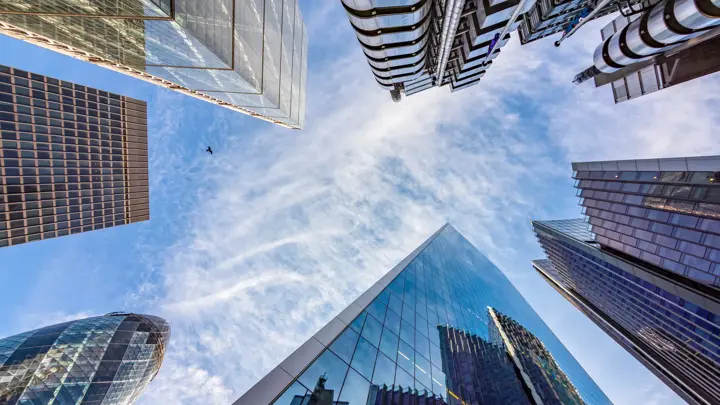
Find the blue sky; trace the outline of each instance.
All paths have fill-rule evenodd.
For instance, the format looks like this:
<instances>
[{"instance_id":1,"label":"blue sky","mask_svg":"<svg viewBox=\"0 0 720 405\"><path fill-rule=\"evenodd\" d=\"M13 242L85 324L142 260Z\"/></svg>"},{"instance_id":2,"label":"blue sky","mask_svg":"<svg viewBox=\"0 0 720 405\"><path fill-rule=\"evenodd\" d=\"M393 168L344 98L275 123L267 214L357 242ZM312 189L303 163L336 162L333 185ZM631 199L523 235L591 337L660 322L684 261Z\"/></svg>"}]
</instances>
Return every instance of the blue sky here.
<instances>
[{"instance_id":1,"label":"blue sky","mask_svg":"<svg viewBox=\"0 0 720 405\"><path fill-rule=\"evenodd\" d=\"M716 132L720 119L720 95L706 90L720 85L720 77L712 76L615 106L609 88L575 87L569 82L574 74L590 65L603 21L593 23L555 49L550 39L521 47L514 36L480 84L452 95L445 89L433 89L395 104L375 83L339 2L300 0L310 37L307 125L305 131L291 131L157 87L129 77L5 37L0 37L0 63L149 101L151 220L143 223L0 249L0 282L5 288L0 300L0 337L59 321L119 310L137 311L163 316L173 324L173 339L162 370L137 403L229 404L446 221L450 222L506 273L514 284L611 399L618 404L674 404L683 402L540 279L528 262L543 255L530 228L530 219L576 218L580 212L570 178L570 161L693 155L720 153ZM211 157L203 151L208 144L217 152Z\"/></svg>"}]
</instances>

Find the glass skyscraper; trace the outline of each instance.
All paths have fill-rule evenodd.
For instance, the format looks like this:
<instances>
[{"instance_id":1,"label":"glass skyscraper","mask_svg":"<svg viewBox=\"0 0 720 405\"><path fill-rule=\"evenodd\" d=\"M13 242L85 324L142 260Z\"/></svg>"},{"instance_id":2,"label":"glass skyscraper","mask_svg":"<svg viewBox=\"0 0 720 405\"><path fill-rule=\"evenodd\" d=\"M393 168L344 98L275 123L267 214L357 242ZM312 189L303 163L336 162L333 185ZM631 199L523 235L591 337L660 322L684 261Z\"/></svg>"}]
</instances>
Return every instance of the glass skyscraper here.
<instances>
[{"instance_id":1,"label":"glass skyscraper","mask_svg":"<svg viewBox=\"0 0 720 405\"><path fill-rule=\"evenodd\" d=\"M107 315L62 323L0 339L0 403L6 405L46 405L57 404L90 405L131 405L159 371L170 335L170 326L164 319L154 316L125 313L111 313Z\"/></svg>"},{"instance_id":2,"label":"glass skyscraper","mask_svg":"<svg viewBox=\"0 0 720 405\"><path fill-rule=\"evenodd\" d=\"M576 185L587 220L533 221L534 230L549 259L533 261L533 267L553 287L690 404L720 404L720 266L720 183L720 156L689 158L573 163Z\"/></svg>"},{"instance_id":3,"label":"glass skyscraper","mask_svg":"<svg viewBox=\"0 0 720 405\"><path fill-rule=\"evenodd\" d=\"M307 68L307 38L305 26L297 0L98 0L0 0L0 33L33 43L182 93L291 128L303 128L305 114L305 88Z\"/></svg>"},{"instance_id":4,"label":"glass skyscraper","mask_svg":"<svg viewBox=\"0 0 720 405\"><path fill-rule=\"evenodd\" d=\"M704 284L720 289L720 156L573 163L573 174L583 210L593 228L596 241L605 248Z\"/></svg>"},{"instance_id":5,"label":"glass skyscraper","mask_svg":"<svg viewBox=\"0 0 720 405\"><path fill-rule=\"evenodd\" d=\"M421 403L434 405L546 403L610 404L608 399L500 271L449 224L439 230L234 403L237 405L333 405L384 405L390 403ZM562 402L569 397L576 402Z\"/></svg>"},{"instance_id":6,"label":"glass skyscraper","mask_svg":"<svg viewBox=\"0 0 720 405\"><path fill-rule=\"evenodd\" d=\"M147 107L144 101L0 65L0 247L149 220L149 200L147 130Z\"/></svg>"}]
</instances>

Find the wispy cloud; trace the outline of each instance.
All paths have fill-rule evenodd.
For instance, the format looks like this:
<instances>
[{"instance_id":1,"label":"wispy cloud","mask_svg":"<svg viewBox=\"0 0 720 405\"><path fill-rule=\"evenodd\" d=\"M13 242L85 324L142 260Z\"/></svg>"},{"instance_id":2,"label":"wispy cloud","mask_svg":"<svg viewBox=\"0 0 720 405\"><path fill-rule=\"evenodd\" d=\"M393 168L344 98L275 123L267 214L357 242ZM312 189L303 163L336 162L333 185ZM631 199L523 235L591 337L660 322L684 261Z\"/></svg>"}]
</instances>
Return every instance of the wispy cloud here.
<instances>
[{"instance_id":1,"label":"wispy cloud","mask_svg":"<svg viewBox=\"0 0 720 405\"><path fill-rule=\"evenodd\" d=\"M569 79L584 64L573 62L580 54L589 61L590 50L596 43L596 31L566 42L559 51L550 44L521 47L513 40L480 85L451 95L446 89L434 89L395 104L374 83L348 27L332 42L345 48L325 48L316 36L312 53L334 56L311 68L308 89L308 126L302 133L267 127L250 133L229 113L218 113L216 125L224 140L223 148L211 159L190 162L193 172L178 168L179 173L203 179L206 185L194 191L200 203L173 230L181 235L175 244L155 251L149 261L158 273L142 287L156 295L151 304L173 324L173 339L164 368L139 403L226 404L250 386L443 223L449 220L511 275L528 275L527 261L539 252L528 224L529 217L564 214L575 205L568 179L569 160L694 153L699 147L671 142L689 126L694 129L693 142L709 141L718 122L716 101L709 96L693 99L699 89L693 85L675 89L686 98L680 111L708 111L702 118L689 113L669 120L658 119L668 113L661 94L615 107L606 89L570 88ZM550 322L575 354L582 343L572 339L572 318ZM541 298L530 283L519 277L512 278L544 316ZM321 11L327 25L347 24L340 6ZM584 364L599 381L610 381L613 371L601 364ZM305 12L305 19L311 21L314 13Z\"/></svg>"}]
</instances>

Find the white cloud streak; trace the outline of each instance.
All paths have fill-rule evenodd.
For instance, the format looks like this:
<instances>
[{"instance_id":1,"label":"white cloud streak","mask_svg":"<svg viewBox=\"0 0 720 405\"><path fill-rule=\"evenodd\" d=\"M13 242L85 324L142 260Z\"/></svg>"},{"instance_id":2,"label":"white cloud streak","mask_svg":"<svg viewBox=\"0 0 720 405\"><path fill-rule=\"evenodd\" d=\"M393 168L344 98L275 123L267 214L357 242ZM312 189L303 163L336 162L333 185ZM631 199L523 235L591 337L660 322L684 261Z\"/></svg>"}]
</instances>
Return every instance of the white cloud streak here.
<instances>
[{"instance_id":1,"label":"white cloud streak","mask_svg":"<svg viewBox=\"0 0 720 405\"><path fill-rule=\"evenodd\" d=\"M173 339L162 371L138 403L229 404L447 220L451 222L504 269L537 308L582 362L582 344L571 335L573 318L555 319L531 284L541 282L529 274L528 260L539 253L528 223L530 217L565 213L553 204L559 197L572 202L569 160L693 154L709 143L718 122L716 97L702 94L702 85L690 84L616 107L606 89L570 88L569 79L584 66L598 37L597 25L555 50L550 42L522 47L512 40L479 86L450 95L446 89L434 89L395 104L374 82L348 26L331 43L345 43L345 49L324 48L316 34L313 53L335 52L333 61L311 67L308 90L308 127L301 132L265 127L249 134L233 114L219 113L215 126L223 131L224 145L212 159L188 163L195 169L181 174L200 177L209 185L196 191L200 207L186 215L187 226L177 225L183 236L175 244L147 259L161 280L142 288L156 296L149 304L173 323ZM612 381L611 366L582 363L600 383ZM348 23L340 7L322 10L322 21L333 26ZM674 141L691 127L691 141L679 145ZM667 101L680 92L683 103ZM658 385L654 378L643 376L642 381ZM171 171L163 174L166 179L177 175ZM313 13L304 14L312 26Z\"/></svg>"}]
</instances>

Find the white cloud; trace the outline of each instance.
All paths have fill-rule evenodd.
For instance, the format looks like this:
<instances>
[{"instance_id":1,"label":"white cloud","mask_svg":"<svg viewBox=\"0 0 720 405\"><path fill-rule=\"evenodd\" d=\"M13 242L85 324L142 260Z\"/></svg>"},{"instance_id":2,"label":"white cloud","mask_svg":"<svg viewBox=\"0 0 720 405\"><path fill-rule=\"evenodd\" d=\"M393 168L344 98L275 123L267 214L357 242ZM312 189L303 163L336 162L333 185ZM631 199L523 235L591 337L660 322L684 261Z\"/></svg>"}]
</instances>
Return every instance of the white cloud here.
<instances>
[{"instance_id":1,"label":"white cloud","mask_svg":"<svg viewBox=\"0 0 720 405\"><path fill-rule=\"evenodd\" d=\"M203 177L209 186L197 191L200 207L186 216L189 221L179 242L149 259L163 282L142 288L161 295L153 303L173 325L173 339L164 367L139 403L225 404L250 386L448 219L503 268L549 321L573 353L582 355L582 344L571 334L573 318L555 319L532 286L538 277L523 281L531 271L526 260L538 252L528 222L530 217L564 212L553 205L554 199L572 199L573 191L569 186L570 159L591 159L693 153L700 149L695 143L709 143L717 120L717 101L693 84L615 107L606 89L572 88L569 80L585 63L571 61L584 57L588 62L597 27L569 40L557 51L550 42L521 47L513 40L479 86L453 94L438 88L393 104L388 93L375 86L348 27L331 42L347 44L341 49L322 48L322 38L314 36L315 53L334 52L334 60L310 67L307 128L301 132L265 127L259 132L247 133L231 114L218 114L225 141L222 150L202 166L193 161L190 175ZM612 364L583 364L599 381L612 382ZM321 15L328 25L348 24L338 4ZM691 142L679 146L673 141L692 127ZM667 107L676 90L683 93L683 100ZM658 384L651 376L642 380Z\"/></svg>"}]
</instances>

